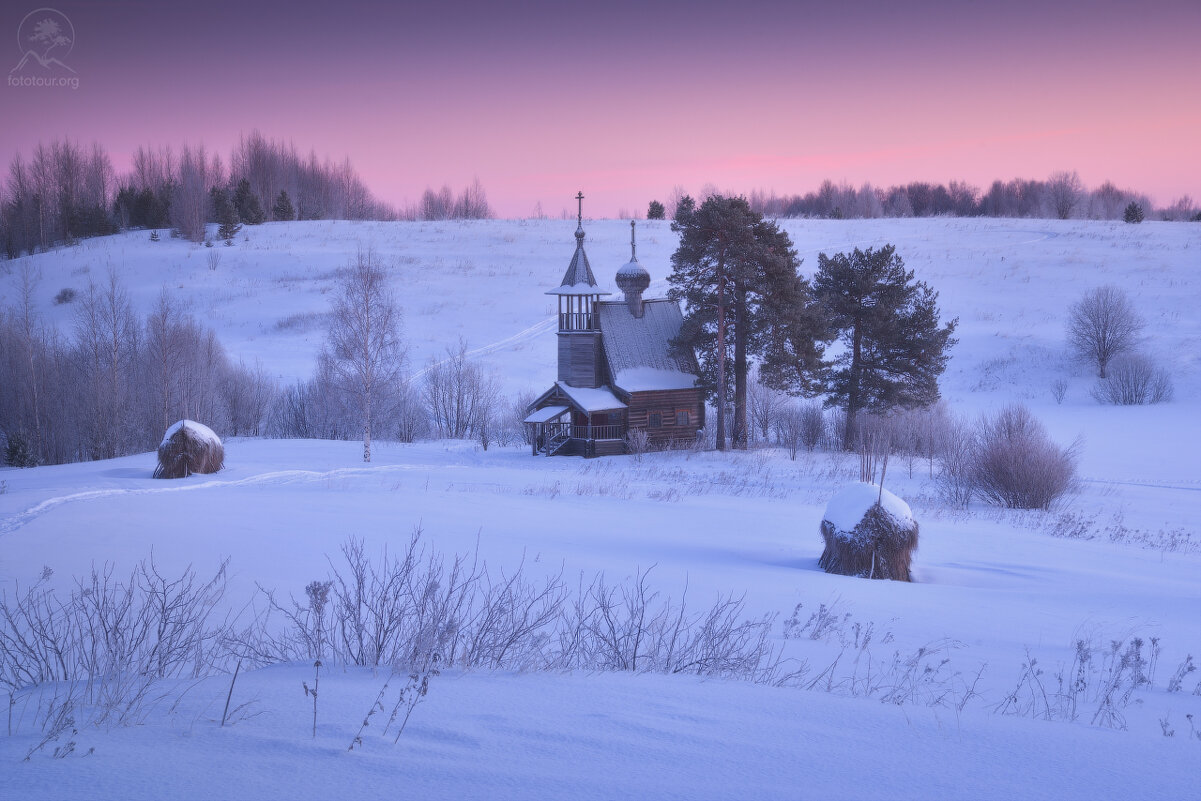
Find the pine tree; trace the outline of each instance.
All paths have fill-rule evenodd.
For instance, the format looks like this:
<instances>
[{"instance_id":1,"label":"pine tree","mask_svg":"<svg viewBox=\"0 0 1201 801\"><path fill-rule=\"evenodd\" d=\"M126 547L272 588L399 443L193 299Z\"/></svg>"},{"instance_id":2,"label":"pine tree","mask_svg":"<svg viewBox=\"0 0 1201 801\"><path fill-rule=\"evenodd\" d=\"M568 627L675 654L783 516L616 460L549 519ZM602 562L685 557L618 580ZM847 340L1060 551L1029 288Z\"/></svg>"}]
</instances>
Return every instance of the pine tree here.
<instances>
[{"instance_id":1,"label":"pine tree","mask_svg":"<svg viewBox=\"0 0 1201 801\"><path fill-rule=\"evenodd\" d=\"M690 197L681 202L672 229L680 235L680 245L672 257L671 298L686 301L687 310L676 344L698 351L703 378L715 399L718 449L725 449L726 405L733 390L732 444L737 448L747 447L747 387L750 358L762 356L764 374L774 387L802 393L816 388L812 375L821 367L821 331L807 283L798 275L799 262L787 234L752 210L745 199L714 196L695 209Z\"/></svg>"},{"instance_id":2,"label":"pine tree","mask_svg":"<svg viewBox=\"0 0 1201 801\"><path fill-rule=\"evenodd\" d=\"M295 210L285 190L282 189L273 206L272 213L273 219L277 221L290 221L296 218Z\"/></svg>"},{"instance_id":3,"label":"pine tree","mask_svg":"<svg viewBox=\"0 0 1201 801\"><path fill-rule=\"evenodd\" d=\"M219 225L218 237L224 240L228 246L232 243L232 239L242 227L238 222L238 216L227 189L215 186L210 193L213 209L214 218Z\"/></svg>"},{"instance_id":4,"label":"pine tree","mask_svg":"<svg viewBox=\"0 0 1201 801\"><path fill-rule=\"evenodd\" d=\"M1126 207L1124 211L1124 222L1131 223L1137 224L1142 222L1144 218L1144 211L1139 203L1132 201Z\"/></svg>"},{"instance_id":5,"label":"pine tree","mask_svg":"<svg viewBox=\"0 0 1201 801\"><path fill-rule=\"evenodd\" d=\"M819 267L814 279L814 289L830 324L845 347L835 361L828 380L828 403L842 405L846 411L845 444L852 448L855 417L860 411L927 406L939 400L938 379L948 362L947 350L957 342L951 337L959 320L955 319L940 328L936 292L909 272L891 244L882 248L829 255L819 253Z\"/></svg>"},{"instance_id":6,"label":"pine tree","mask_svg":"<svg viewBox=\"0 0 1201 801\"><path fill-rule=\"evenodd\" d=\"M234 193L233 203L239 218L243 223L254 225L262 223L264 219L264 214L261 203L257 195L253 192L247 179L242 178L238 183Z\"/></svg>"},{"instance_id":7,"label":"pine tree","mask_svg":"<svg viewBox=\"0 0 1201 801\"><path fill-rule=\"evenodd\" d=\"M36 456L32 451L28 439L22 434L8 434L4 455L4 463L10 466L18 468L35 467L38 463Z\"/></svg>"},{"instance_id":8,"label":"pine tree","mask_svg":"<svg viewBox=\"0 0 1201 801\"><path fill-rule=\"evenodd\" d=\"M663 204L656 200L652 200L649 205L646 218L649 220L661 220L665 219L665 208Z\"/></svg>"},{"instance_id":9,"label":"pine tree","mask_svg":"<svg viewBox=\"0 0 1201 801\"><path fill-rule=\"evenodd\" d=\"M696 210L696 204L694 199L688 195L684 195L678 200L672 219L678 221L685 218Z\"/></svg>"}]
</instances>

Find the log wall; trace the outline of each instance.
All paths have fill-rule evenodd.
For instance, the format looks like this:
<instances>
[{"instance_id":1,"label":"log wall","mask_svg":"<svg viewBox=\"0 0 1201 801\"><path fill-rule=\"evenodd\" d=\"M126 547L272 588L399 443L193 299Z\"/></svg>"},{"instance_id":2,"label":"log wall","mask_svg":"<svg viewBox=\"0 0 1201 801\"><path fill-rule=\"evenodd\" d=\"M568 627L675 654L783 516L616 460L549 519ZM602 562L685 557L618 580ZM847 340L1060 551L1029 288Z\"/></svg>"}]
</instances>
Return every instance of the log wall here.
<instances>
[{"instance_id":1,"label":"log wall","mask_svg":"<svg viewBox=\"0 0 1201 801\"><path fill-rule=\"evenodd\" d=\"M701 389L667 390L631 393L628 403L627 417L629 429L644 428L653 442L674 440L682 444L694 442L697 430L704 427L704 410ZM688 424L678 424L676 417L677 410L688 410ZM653 412L661 414L661 426L651 427L650 416Z\"/></svg>"},{"instance_id":2,"label":"log wall","mask_svg":"<svg viewBox=\"0 0 1201 801\"><path fill-rule=\"evenodd\" d=\"M576 387L600 387L603 382L601 363L601 333L594 331L587 332L558 332L558 380Z\"/></svg>"}]
</instances>

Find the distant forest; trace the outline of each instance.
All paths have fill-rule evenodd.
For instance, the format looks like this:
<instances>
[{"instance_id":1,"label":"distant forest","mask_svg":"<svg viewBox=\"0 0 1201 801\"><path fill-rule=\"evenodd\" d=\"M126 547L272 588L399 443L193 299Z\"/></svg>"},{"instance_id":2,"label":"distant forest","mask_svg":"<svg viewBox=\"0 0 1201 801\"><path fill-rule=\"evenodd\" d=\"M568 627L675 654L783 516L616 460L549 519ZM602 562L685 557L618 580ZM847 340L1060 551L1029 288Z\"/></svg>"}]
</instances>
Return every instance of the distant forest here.
<instances>
[{"instance_id":1,"label":"distant forest","mask_svg":"<svg viewBox=\"0 0 1201 801\"><path fill-rule=\"evenodd\" d=\"M206 224L219 223L225 231L268 221L333 219L360 220L483 218L493 216L479 180L456 195L448 186L426 190L417 204L398 210L374 197L346 158L340 162L300 155L293 144L269 139L256 131L238 141L225 164L220 155L199 146L137 148L128 174L116 175L107 151L97 142L86 148L68 139L39 143L28 157L18 153L9 164L7 179L0 185L0 253L11 258L82 239L132 228L172 230L173 234L199 243L206 238Z\"/></svg>"},{"instance_id":2,"label":"distant forest","mask_svg":"<svg viewBox=\"0 0 1201 801\"><path fill-rule=\"evenodd\" d=\"M1121 220L1132 203L1148 219L1201 221L1196 204L1187 194L1165 208L1154 209L1148 196L1133 189L1120 188L1108 181L1093 189L1085 188L1077 172L1056 172L1044 180L994 180L987 190L962 182L943 184L920 182L881 188L866 183L857 188L846 183L836 184L826 179L817 190L805 194L781 195L761 190L753 191L746 197L753 209L769 217L842 219L894 217L931 217L935 216ZM667 214L672 214L685 193L683 187L675 187L661 206ZM701 198L720 193L716 186L702 188Z\"/></svg>"},{"instance_id":3,"label":"distant forest","mask_svg":"<svg viewBox=\"0 0 1201 801\"><path fill-rule=\"evenodd\" d=\"M129 229L167 230L190 241L205 241L210 223L220 224L219 239L230 239L239 226L279 220L430 220L491 218L493 213L479 179L456 194L450 187L427 188L416 203L398 210L373 196L347 159L337 162L299 153L293 143L269 139L256 131L240 139L224 163L220 155L201 146L138 147L128 172L117 176L107 151L97 142L86 147L67 139L38 144L30 155L16 154L0 187L0 257L13 258L81 239ZM1125 219L1135 210L1137 219L1201 220L1195 203L1187 194L1165 208L1154 209L1147 195L1106 182L1090 190L1074 172L1058 172L1043 180L994 181L986 191L963 182L944 184L917 182L881 189L866 183L859 187L825 181L813 192L791 195L755 190L747 198L753 209L769 217L854 218L954 216ZM672 216L685 190L676 186L664 203L652 202L648 216ZM719 192L715 186L704 187L700 199Z\"/></svg>"}]
</instances>

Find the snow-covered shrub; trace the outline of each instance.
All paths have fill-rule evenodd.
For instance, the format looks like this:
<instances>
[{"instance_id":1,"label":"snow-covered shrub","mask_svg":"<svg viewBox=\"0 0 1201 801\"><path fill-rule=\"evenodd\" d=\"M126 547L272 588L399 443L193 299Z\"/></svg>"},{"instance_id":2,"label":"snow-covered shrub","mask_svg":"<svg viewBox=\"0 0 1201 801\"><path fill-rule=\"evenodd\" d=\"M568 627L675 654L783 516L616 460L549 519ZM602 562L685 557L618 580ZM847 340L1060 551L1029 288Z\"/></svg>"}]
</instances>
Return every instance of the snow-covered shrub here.
<instances>
[{"instance_id":1,"label":"snow-covered shrub","mask_svg":"<svg viewBox=\"0 0 1201 801\"><path fill-rule=\"evenodd\" d=\"M1074 448L1061 448L1050 440L1042 424L1021 403L1004 407L995 417L981 421L973 457L972 482L976 491L989 501L1008 508L1023 509L1049 509L1052 504L1074 486L1076 469Z\"/></svg>"},{"instance_id":2,"label":"snow-covered shrub","mask_svg":"<svg viewBox=\"0 0 1201 801\"><path fill-rule=\"evenodd\" d=\"M432 429L439 438L456 439L480 438L479 429L497 414L501 401L498 377L470 359L466 342L461 339L457 346L448 347L446 359L432 361L426 369L422 390Z\"/></svg>"},{"instance_id":3,"label":"snow-covered shrub","mask_svg":"<svg viewBox=\"0 0 1201 801\"><path fill-rule=\"evenodd\" d=\"M878 471L881 475L886 467L888 457L894 450L900 434L897 418L880 414L862 414L857 419L854 426L855 450L859 457L860 481L866 483L876 483Z\"/></svg>"},{"instance_id":4,"label":"snow-covered shrub","mask_svg":"<svg viewBox=\"0 0 1201 801\"><path fill-rule=\"evenodd\" d=\"M812 401L802 405L799 409L799 427L800 438L807 451L812 452L820 443L825 431L825 421L820 402Z\"/></svg>"},{"instance_id":5,"label":"snow-covered shrub","mask_svg":"<svg viewBox=\"0 0 1201 801\"><path fill-rule=\"evenodd\" d=\"M1154 404L1171 400L1173 389L1171 377L1167 370L1155 364L1151 358L1143 354L1128 354L1119 357L1111 364L1107 378L1098 381L1090 393L1099 403L1119 405L1135 405Z\"/></svg>"},{"instance_id":6,"label":"snow-covered shrub","mask_svg":"<svg viewBox=\"0 0 1201 801\"><path fill-rule=\"evenodd\" d=\"M748 433L751 441L767 445L772 434L778 431L779 418L788 406L788 400L785 394L769 387L761 382L759 368L756 367L752 376L747 377L747 401Z\"/></svg>"},{"instance_id":7,"label":"snow-covered shrub","mask_svg":"<svg viewBox=\"0 0 1201 801\"><path fill-rule=\"evenodd\" d=\"M524 423L524 420L537 397L533 391L525 390L517 395L512 401L509 407L507 417L507 427L511 432L510 437L511 441L531 445L531 432Z\"/></svg>"},{"instance_id":8,"label":"snow-covered shrub","mask_svg":"<svg viewBox=\"0 0 1201 801\"><path fill-rule=\"evenodd\" d=\"M841 490L828 503L820 528L825 547L818 564L828 573L879 579L910 581L911 554L917 548L918 526L908 505L900 498L875 484L860 482Z\"/></svg>"},{"instance_id":9,"label":"snow-covered shrub","mask_svg":"<svg viewBox=\"0 0 1201 801\"><path fill-rule=\"evenodd\" d=\"M934 460L937 465L934 476L938 494L943 502L955 507L966 507L970 502L975 490L976 433L968 422L960 418L949 416L942 421L933 444Z\"/></svg>"},{"instance_id":10,"label":"snow-covered shrub","mask_svg":"<svg viewBox=\"0 0 1201 801\"><path fill-rule=\"evenodd\" d=\"M346 440L356 435L353 419L343 400L323 374L319 366L317 375L309 381L301 381L284 389L276 396L267 418L266 435L272 438L288 439L293 438Z\"/></svg>"},{"instance_id":11,"label":"snow-covered shrub","mask_svg":"<svg viewBox=\"0 0 1201 801\"><path fill-rule=\"evenodd\" d=\"M795 459L801 445L810 453L818 446L825 434L825 420L820 402L810 401L805 403L792 403L785 406L779 413L776 423L777 436L780 444L788 448L791 458Z\"/></svg>"},{"instance_id":12,"label":"snow-covered shrub","mask_svg":"<svg viewBox=\"0 0 1201 801\"><path fill-rule=\"evenodd\" d=\"M231 366L229 371L221 380L218 391L226 412L226 430L229 436L258 436L262 433L272 401L278 392L276 383L260 363L252 369L240 362L237 366Z\"/></svg>"},{"instance_id":13,"label":"snow-covered shrub","mask_svg":"<svg viewBox=\"0 0 1201 801\"><path fill-rule=\"evenodd\" d=\"M710 607L693 613L685 605L648 588L646 571L641 571L622 584L609 585L600 574L566 607L558 632L558 648L552 668L565 669L676 673L770 683L783 681L781 652L770 638L772 617L746 618L743 600L730 596L721 597Z\"/></svg>"},{"instance_id":14,"label":"snow-covered shrub","mask_svg":"<svg viewBox=\"0 0 1201 801\"><path fill-rule=\"evenodd\" d=\"M202 580L190 567L178 576L165 576L152 560L143 560L123 579L115 575L113 566L94 567L89 576L77 578L69 593L56 592L49 584L54 571L44 567L41 578L26 589L14 593L0 592L0 687L8 691L22 718L27 707L41 725L64 709L86 710L88 722L128 725L139 722L160 697L151 693L155 681L166 678L194 678L225 667L221 645L227 634L214 612L224 597L226 569L224 562L210 580ZM57 704L42 707L42 690L51 683Z\"/></svg>"},{"instance_id":15,"label":"snow-covered shrub","mask_svg":"<svg viewBox=\"0 0 1201 801\"><path fill-rule=\"evenodd\" d=\"M571 589L560 574L540 579L527 578L519 568L510 573L494 573L474 554L444 555L426 548L417 530L401 554L387 553L374 560L367 555L361 540L348 540L342 547L343 560L332 564L331 584L309 584L329 594L318 603L307 588L308 603L281 603L266 589L269 612L240 634L232 647L238 655L260 665L311 659L316 655L345 664L419 670L436 664L463 668L551 670L569 669L680 673L773 683L786 679L781 652L769 637L772 617L746 618L743 601L731 595L697 611L649 589L645 571L624 582L609 585L601 573Z\"/></svg>"},{"instance_id":16,"label":"snow-covered shrub","mask_svg":"<svg viewBox=\"0 0 1201 801\"><path fill-rule=\"evenodd\" d=\"M417 381L410 381L401 382L395 389L394 399L395 435L399 442L411 443L427 437L429 433L430 423Z\"/></svg>"},{"instance_id":17,"label":"snow-covered shrub","mask_svg":"<svg viewBox=\"0 0 1201 801\"><path fill-rule=\"evenodd\" d=\"M844 441L846 425L846 412L841 408L835 407L827 410L823 438L823 449L839 453L847 448Z\"/></svg>"},{"instance_id":18,"label":"snow-covered shrub","mask_svg":"<svg viewBox=\"0 0 1201 801\"><path fill-rule=\"evenodd\" d=\"M649 448L650 444L649 434L645 428L631 428L625 436L625 445L628 453L633 456L636 463L641 463L642 458Z\"/></svg>"}]
</instances>

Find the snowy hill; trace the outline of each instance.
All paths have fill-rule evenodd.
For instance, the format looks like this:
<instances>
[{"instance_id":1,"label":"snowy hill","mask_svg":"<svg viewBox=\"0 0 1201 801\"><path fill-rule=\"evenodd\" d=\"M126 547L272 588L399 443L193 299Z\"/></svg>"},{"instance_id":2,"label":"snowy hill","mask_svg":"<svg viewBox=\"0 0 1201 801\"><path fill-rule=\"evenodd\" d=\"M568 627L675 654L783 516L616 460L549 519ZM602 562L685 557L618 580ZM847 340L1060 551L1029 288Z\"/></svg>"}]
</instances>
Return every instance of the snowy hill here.
<instances>
[{"instance_id":1,"label":"snowy hill","mask_svg":"<svg viewBox=\"0 0 1201 801\"><path fill-rule=\"evenodd\" d=\"M945 509L936 499L925 465L889 467L887 486L908 503L922 528L910 585L832 576L819 571L821 513L835 490L859 478L855 459L839 454L675 453L593 460L533 458L525 448L481 450L471 442L380 443L369 466L354 442L227 440L225 471L173 482L153 481L154 454L26 470L0 469L0 584L11 599L51 567L50 585L63 595L96 565L112 564L118 577L151 554L165 576L193 567L204 578L230 559L221 611L244 617L264 587L303 600L305 584L328 576L347 536L362 538L368 554L400 548L418 526L428 547L446 555L476 553L494 571L585 582L600 571L616 584L649 569L651 589L700 611L724 594L743 595L745 616L773 615L770 641L809 678L783 687L680 675L444 669L396 744L371 727L362 747L346 752L389 672L335 666L322 673L316 737L312 737L311 663L256 669L238 678L232 703L247 703L232 726L220 727L230 676L168 681L137 726L85 726L21 761L47 734L33 722L46 694L19 699L10 738L0 738L0 798L322 797L349 792L375 796L401 788L416 797L683 798L1181 798L1201 795L1201 691L1195 671L1173 688L1172 674L1201 655L1201 314L1201 226L1010 220L784 221L811 275L819 253L894 243L909 268L939 291L943 317L961 319L942 393L954 411L971 415L1022 399L1062 443L1082 438L1081 489L1053 512ZM213 250L136 231L33 257L44 316L68 327L72 307L52 305L54 294L117 270L143 314L163 286L188 302L236 358L257 359L284 381L307 376L322 338L333 277L360 245L373 247L391 267L416 370L463 337L512 392L542 388L553 376L555 340L547 289L557 284L572 252L574 223L544 220L449 223L285 223L248 228L234 247ZM1086 290L1110 282L1125 289L1148 322L1146 348L1172 369L1177 395L1166 405L1123 408L1099 405L1087 394L1093 378L1063 355L1065 309ZM1153 661L1119 710L1124 730L1101 712L1111 640L1125 653L1136 636ZM628 255L628 223L588 222L588 257L605 290ZM1038 687L1063 700L1056 672L1070 676L1080 641L1095 656L1074 722L1036 703ZM639 225L639 260L653 276L648 296L664 293L674 238L666 222ZM1062 405L1051 397L1051 383L1061 376L1071 381ZM13 278L0 276L0 304L12 301ZM63 760L50 758L70 738L75 750Z\"/></svg>"},{"instance_id":2,"label":"snowy hill","mask_svg":"<svg viewBox=\"0 0 1201 801\"><path fill-rule=\"evenodd\" d=\"M1201 227L1187 224L988 219L783 220L803 261L802 273L812 275L819 254L894 243L907 266L939 292L943 318L959 317L958 341L942 383L943 395L956 411L974 414L1018 398L1029 404L1062 442L1085 438L1085 471L1102 467L1123 479L1170 481L1161 458L1140 458L1145 440L1169 431L1181 449L1201 454L1201 431L1190 423L1201 388ZM332 221L273 223L245 228L234 246L207 248L173 238L152 243L144 231L99 238L28 260L40 271L39 299L45 318L69 333L74 308L51 301L62 288L86 289L88 282L105 283L110 269L117 271L143 317L164 288L216 333L235 361L258 362L284 382L310 377L325 332L334 278L360 247L373 247L388 267L403 310L411 370L418 371L463 339L478 359L494 369L510 392L544 389L554 372L553 301L544 292L558 283L573 251L573 222L557 220L430 222L424 224ZM1106 283L1123 287L1148 323L1146 347L1173 372L1177 401L1166 406L1117 410L1099 407L1087 393L1094 379L1064 355L1066 309L1087 290ZM627 221L588 221L586 247L602 290L616 292L614 275L629 253ZM640 261L653 277L647 298L664 295L676 238L666 221L642 221L638 229ZM1062 407L1050 399L1055 378L1071 381ZM14 302L15 281L0 279L0 305ZM213 253L220 259L215 271L208 266ZM1201 473L1201 456L1191 462Z\"/></svg>"}]
</instances>

